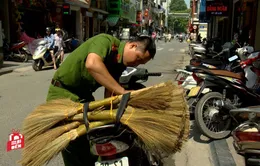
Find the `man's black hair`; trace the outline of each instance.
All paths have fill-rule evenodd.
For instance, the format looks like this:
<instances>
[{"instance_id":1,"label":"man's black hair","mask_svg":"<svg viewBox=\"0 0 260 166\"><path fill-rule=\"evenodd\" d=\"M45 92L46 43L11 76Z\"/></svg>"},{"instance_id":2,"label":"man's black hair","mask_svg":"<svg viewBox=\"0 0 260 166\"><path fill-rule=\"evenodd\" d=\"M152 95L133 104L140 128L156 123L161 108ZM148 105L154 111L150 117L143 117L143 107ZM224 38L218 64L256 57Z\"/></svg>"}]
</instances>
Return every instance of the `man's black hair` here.
<instances>
[{"instance_id":1,"label":"man's black hair","mask_svg":"<svg viewBox=\"0 0 260 166\"><path fill-rule=\"evenodd\" d=\"M147 36L137 36L131 40L129 41L132 42L138 42L142 44L143 45L140 45L136 48L138 49L143 52L144 52L148 51L150 55L151 58L153 59L156 53L156 47L155 43L152 39L151 37Z\"/></svg>"}]
</instances>

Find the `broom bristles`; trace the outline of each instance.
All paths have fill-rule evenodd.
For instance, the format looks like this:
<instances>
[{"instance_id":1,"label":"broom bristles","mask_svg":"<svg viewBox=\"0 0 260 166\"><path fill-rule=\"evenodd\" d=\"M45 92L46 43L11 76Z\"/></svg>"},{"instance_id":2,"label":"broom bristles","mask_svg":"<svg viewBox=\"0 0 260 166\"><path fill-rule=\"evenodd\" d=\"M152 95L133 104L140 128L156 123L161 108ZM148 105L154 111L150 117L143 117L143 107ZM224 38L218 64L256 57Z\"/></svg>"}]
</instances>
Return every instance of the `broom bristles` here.
<instances>
[{"instance_id":1,"label":"broom bristles","mask_svg":"<svg viewBox=\"0 0 260 166\"><path fill-rule=\"evenodd\" d=\"M128 107L126 112L123 116L120 122L126 125L133 130L144 143L145 145L145 149L153 153L157 158L162 158L161 154L169 155L176 152L180 150L181 146L179 143L179 139L185 123L182 116L177 117L171 116L172 115L167 113L170 111L164 111L164 113L158 111L157 113L149 111L141 110L136 109L134 112L130 111L134 108ZM182 139L183 141L187 135L183 133ZM183 113L187 111L186 109L182 109ZM189 120L185 118L185 120L189 122Z\"/></svg>"},{"instance_id":2,"label":"broom bristles","mask_svg":"<svg viewBox=\"0 0 260 166\"><path fill-rule=\"evenodd\" d=\"M23 161L27 163L35 157L34 155L37 154L38 151L42 149L48 144L53 141L61 135L79 126L80 124L80 122L73 122L68 124L56 127L42 134L35 137L27 142L25 142L25 146L26 145L22 151L22 155L24 159Z\"/></svg>"},{"instance_id":3,"label":"broom bristles","mask_svg":"<svg viewBox=\"0 0 260 166\"><path fill-rule=\"evenodd\" d=\"M30 158L26 157L28 156L23 156L22 160L19 161L19 164L26 166L30 166L43 165L48 161L49 161L54 157L61 151L67 147L69 145L70 141L75 140L78 136L77 130L75 129L74 129L70 131L66 133L65 133L48 144L43 148L34 154L33 157L29 156Z\"/></svg>"},{"instance_id":4,"label":"broom bristles","mask_svg":"<svg viewBox=\"0 0 260 166\"><path fill-rule=\"evenodd\" d=\"M23 134L26 135L26 140L29 140L38 135L46 131L52 127L59 122L72 116L82 111L83 104L75 102L68 99L56 99L58 100L53 100L39 106L25 119L23 124L22 131ZM150 87L145 90L141 90L137 93L138 92L132 92L135 97L131 97L130 102L129 100L129 105L137 108L157 110L158 109L162 110L166 109L170 107L169 103L174 99L171 93L176 86L169 82L161 84Z\"/></svg>"},{"instance_id":5,"label":"broom bristles","mask_svg":"<svg viewBox=\"0 0 260 166\"><path fill-rule=\"evenodd\" d=\"M47 162L49 161L61 151L65 149L68 145L70 141L74 140L78 137L83 135L87 132L84 124L81 125L75 129L70 130L70 131L63 134L47 144L41 149L37 151L34 148L34 151L23 153L22 158L18 163L28 166L42 165ZM108 124L112 122L112 120L109 120L105 121L101 121L91 122L89 125L89 129L96 128L94 127L102 126L106 124Z\"/></svg>"},{"instance_id":6,"label":"broom bristles","mask_svg":"<svg viewBox=\"0 0 260 166\"><path fill-rule=\"evenodd\" d=\"M23 134L26 135L25 140L28 140L46 131L52 127L59 122L71 116L76 114L79 110L80 103L77 103L72 101L68 99L62 99L58 100L55 100L42 104L35 109L32 113L27 116L23 123L22 130Z\"/></svg>"}]
</instances>

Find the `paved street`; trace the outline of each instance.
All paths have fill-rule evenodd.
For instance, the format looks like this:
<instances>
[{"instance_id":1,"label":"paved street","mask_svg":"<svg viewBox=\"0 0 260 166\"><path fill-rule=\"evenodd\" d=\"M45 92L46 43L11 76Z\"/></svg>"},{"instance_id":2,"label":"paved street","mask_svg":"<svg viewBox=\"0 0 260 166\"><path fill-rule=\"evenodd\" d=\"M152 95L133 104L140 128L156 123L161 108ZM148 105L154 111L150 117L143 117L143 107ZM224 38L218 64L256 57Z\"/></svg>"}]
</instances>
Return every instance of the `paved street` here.
<instances>
[{"instance_id":1,"label":"paved street","mask_svg":"<svg viewBox=\"0 0 260 166\"><path fill-rule=\"evenodd\" d=\"M48 69L38 72L32 70L31 65L20 69L16 69L14 72L0 76L0 110L1 114L0 119L1 124L0 147L0 166L12 166L17 165L16 162L20 157L20 150L6 152L6 143L8 139L8 135L12 132L12 129L19 129L24 118L38 105L44 102L51 79L54 73L54 70ZM181 68L183 67L183 63L189 61L189 56L185 54L185 50L187 50L187 43L180 43L175 40L169 43L165 43L161 41L157 44L157 54L154 59L145 66L150 72L163 72L163 77L156 77L149 79L149 81L144 84L148 86L169 80L174 80L176 74L173 69ZM214 162L214 157L212 157L212 152L210 144L210 140L200 134L193 122L191 124L191 131L189 139L182 151L182 152L165 159L165 165L168 166L211 166ZM236 165L243 166L243 160L233 151L231 143L232 140L228 139L228 145L236 162ZM58 156L49 163L50 166L59 166L63 163L60 156ZM100 88L94 95L96 99L102 99L103 93L103 88Z\"/></svg>"}]
</instances>

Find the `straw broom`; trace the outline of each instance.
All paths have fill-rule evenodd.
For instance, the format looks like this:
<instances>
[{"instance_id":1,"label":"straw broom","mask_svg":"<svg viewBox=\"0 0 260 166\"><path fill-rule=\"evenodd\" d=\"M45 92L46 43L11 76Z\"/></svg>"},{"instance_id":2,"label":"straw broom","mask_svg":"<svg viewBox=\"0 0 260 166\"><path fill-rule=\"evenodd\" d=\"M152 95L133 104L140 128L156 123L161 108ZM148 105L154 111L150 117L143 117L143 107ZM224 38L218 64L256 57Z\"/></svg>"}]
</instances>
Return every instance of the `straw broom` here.
<instances>
[{"instance_id":1,"label":"straw broom","mask_svg":"<svg viewBox=\"0 0 260 166\"><path fill-rule=\"evenodd\" d=\"M160 108L170 111L166 112L171 114L176 117L183 116L184 113L180 111L172 111L171 109L175 108L175 109L184 110L179 108L183 107L183 104L185 104L185 98L183 101L183 90L180 89L176 90L177 87L169 83L167 83L163 85L165 85L169 86L166 92L168 92L170 88L172 90L172 96L171 94L167 93L168 99L166 99L167 103ZM89 112L88 115L88 119L91 120L104 120L108 119L111 115L109 111L102 110L104 111L99 111ZM157 85L151 88L150 87L151 92L149 93L151 94L157 90L157 94L153 93L158 99L160 102L157 102L157 100L154 100L154 102L148 101L154 106L149 109L153 109L157 108L158 109L160 105L159 103L161 102L159 95L163 94L166 91L159 90L155 87L162 87L163 84L159 84L159 86ZM189 125L185 125L188 126L185 131L185 126L184 128L180 126L179 125L179 130L180 128L182 134L179 134L179 138L177 138L181 140L176 143L176 147L177 147L179 143L179 147L181 146L182 140L183 139L185 140L187 134L189 130ZM47 110L51 108L53 109L55 106L57 110L62 107L58 105L66 103L63 98L63 100L58 100L52 101L53 105L48 107L48 102L46 108ZM145 91L140 91L141 93L140 93L134 97L129 101L136 102L140 100L145 97L146 93L142 93ZM81 121L82 123L82 117L83 117L82 113L69 118L65 118L68 121L75 120ZM80 110L76 107L81 107L83 106L79 106L79 103L75 103L70 101L67 102L71 102L71 106L70 109L73 110L73 109ZM40 139L43 141L37 141L44 143L38 149L42 148L51 141L53 140L50 139ZM60 130L56 129L56 136L60 135L65 132L68 131L63 129L61 133L61 129ZM42 134L40 138L45 138L44 135L50 135L52 130L54 131L54 129L52 129ZM34 139L29 139L29 143L26 143L26 145L35 145L35 141L33 140L37 140L36 138ZM33 152L31 148L26 146L24 150L24 154L28 153L29 152ZM116 110L115 110L111 112L114 117L116 113ZM27 161L23 160L25 163L31 160L31 159L27 157ZM141 103L139 103L135 105L141 107L142 107ZM149 110L145 110L150 113L153 111ZM150 98L151 101L151 96L147 96L146 98ZM175 101L170 100L171 96ZM133 99L137 99L137 97L140 97L136 101ZM102 105L98 105L95 107L99 107ZM29 149L26 153L25 149ZM37 113L41 112L36 110ZM163 112L157 111L158 114L158 112L162 113ZM42 112L42 113L46 114L46 112ZM177 130L178 127L173 130ZM55 136L54 136L50 138L55 138ZM24 156L28 156L29 155L22 155ZM36 118L32 116L31 118ZM183 124L181 123L177 122L179 123L177 124ZM152 90L152 88L156 89ZM176 107L176 103L178 106ZM64 118L60 118L60 119L64 119ZM52 124L56 124L56 121L55 123ZM161 132L161 130L158 131ZM154 109L153 112L155 111ZM77 111L80 112L82 111ZM25 136L26 138L26 133Z\"/></svg>"},{"instance_id":2,"label":"straw broom","mask_svg":"<svg viewBox=\"0 0 260 166\"><path fill-rule=\"evenodd\" d=\"M161 153L168 155L175 152L179 150L178 145L180 141L178 140L184 127L182 127L183 121L182 123L183 117L173 119L172 114L167 111L159 111L152 113L152 111L137 109L131 108L133 107L128 107L125 113L121 119L121 123L126 125L134 131L142 141L145 145L144 148L155 154L157 158L161 158ZM86 129L84 125L80 125L77 129L74 129L60 136L52 142L48 143L45 147L40 150L34 152L32 151L27 151L27 154L23 153L23 159L19 162L23 165L41 165L48 161L62 150L67 147L70 141L74 140L78 137L87 133ZM115 109L113 112L113 117L110 121L94 122L90 122L90 129L94 126L102 125L113 122L115 118ZM185 108L181 110L184 114L188 111ZM188 137L187 136L183 136L182 140L184 140ZM79 120L79 114L73 117L77 117ZM104 117L98 116L101 119L105 119ZM91 117L95 119L93 114ZM187 122L183 123L187 125Z\"/></svg>"},{"instance_id":3,"label":"straw broom","mask_svg":"<svg viewBox=\"0 0 260 166\"><path fill-rule=\"evenodd\" d=\"M28 115L24 121L23 126L23 134L26 135L25 140L28 140L46 131L59 122L72 116L82 112L83 104L74 102L68 99L61 99L59 100L54 100L41 105L35 109L32 113ZM131 92L131 97L128 103L128 105L138 108L147 109L153 109L151 110L161 109L163 110L171 106L168 104L173 100L175 95L170 93L174 90L178 88L170 82L159 84L151 87L142 89L137 91ZM104 99L104 100L90 102L89 106L89 110L92 110L112 104L118 104L123 96L121 94L120 96L116 96Z\"/></svg>"}]
</instances>

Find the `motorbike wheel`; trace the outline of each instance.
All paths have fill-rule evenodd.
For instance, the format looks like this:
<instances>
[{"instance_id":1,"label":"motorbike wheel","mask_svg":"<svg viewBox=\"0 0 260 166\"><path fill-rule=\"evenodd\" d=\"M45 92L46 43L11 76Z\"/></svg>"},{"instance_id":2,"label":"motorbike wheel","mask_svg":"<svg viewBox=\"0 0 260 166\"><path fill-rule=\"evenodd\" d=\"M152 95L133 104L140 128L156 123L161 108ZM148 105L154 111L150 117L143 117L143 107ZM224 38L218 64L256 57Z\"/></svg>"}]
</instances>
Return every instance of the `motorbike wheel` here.
<instances>
[{"instance_id":1,"label":"motorbike wheel","mask_svg":"<svg viewBox=\"0 0 260 166\"><path fill-rule=\"evenodd\" d=\"M59 57L56 61L56 67L59 68L60 66L61 61Z\"/></svg>"},{"instance_id":2,"label":"motorbike wheel","mask_svg":"<svg viewBox=\"0 0 260 166\"><path fill-rule=\"evenodd\" d=\"M28 52L27 54L26 52L24 53L23 62L28 62L29 58Z\"/></svg>"},{"instance_id":3,"label":"motorbike wheel","mask_svg":"<svg viewBox=\"0 0 260 166\"><path fill-rule=\"evenodd\" d=\"M43 64L44 63L40 60L35 60L37 61L33 61L32 66L32 67L35 71L39 71L42 70Z\"/></svg>"},{"instance_id":4,"label":"motorbike wheel","mask_svg":"<svg viewBox=\"0 0 260 166\"><path fill-rule=\"evenodd\" d=\"M202 97L197 104L195 110L195 121L198 127L204 135L212 139L222 139L230 135L231 131L229 130L231 125L231 118L223 118L228 115L226 114L227 115L221 114L221 113L215 105L214 107L214 100L217 100L222 99L222 95L220 93L216 92L209 92ZM220 126L220 121L221 123L223 119L224 124ZM204 108L206 105L208 109L204 110ZM204 115L208 115L208 117L204 117ZM215 124L217 127L215 131ZM224 128L220 129L221 126ZM210 123L208 125L207 121L208 122ZM216 130L219 129L221 130Z\"/></svg>"},{"instance_id":5,"label":"motorbike wheel","mask_svg":"<svg viewBox=\"0 0 260 166\"><path fill-rule=\"evenodd\" d=\"M154 165L159 166L163 166L163 163L160 161L156 161L156 164L151 164L148 158L148 157L142 148L138 147L134 147L129 151L130 153L128 154L129 160L129 165L132 166L156 166Z\"/></svg>"}]
</instances>

